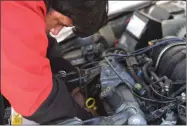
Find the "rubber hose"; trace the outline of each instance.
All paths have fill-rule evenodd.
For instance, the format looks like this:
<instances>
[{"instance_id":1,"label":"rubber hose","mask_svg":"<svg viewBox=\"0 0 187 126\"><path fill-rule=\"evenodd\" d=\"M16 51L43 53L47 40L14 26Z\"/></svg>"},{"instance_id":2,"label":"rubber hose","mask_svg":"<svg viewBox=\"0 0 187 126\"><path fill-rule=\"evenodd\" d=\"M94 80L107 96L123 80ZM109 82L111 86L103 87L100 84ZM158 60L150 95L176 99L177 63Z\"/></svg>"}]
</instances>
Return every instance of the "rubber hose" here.
<instances>
[{"instance_id":1,"label":"rubber hose","mask_svg":"<svg viewBox=\"0 0 187 126\"><path fill-rule=\"evenodd\" d=\"M186 58L186 56L184 52L181 50L183 50L187 47L183 46L176 46L170 49L164 54L163 55L163 56L160 61L160 63L158 67L157 72L160 77L162 76L166 76L165 75L169 78L173 80L171 77L172 73L175 72L174 70L177 65L177 64L181 64L179 63ZM183 74L179 73L177 73L181 76Z\"/></svg>"},{"instance_id":2,"label":"rubber hose","mask_svg":"<svg viewBox=\"0 0 187 126\"><path fill-rule=\"evenodd\" d=\"M170 44L166 43L152 49L152 51L150 51L149 56L150 57L152 58L154 64L154 66L160 53L165 47L171 44L172 44L176 43L177 44L177 42L173 41L171 42L170 43ZM178 46L179 46L179 45L175 45ZM174 45L174 47L175 47L175 46ZM173 48L173 47L172 46L172 48Z\"/></svg>"},{"instance_id":3,"label":"rubber hose","mask_svg":"<svg viewBox=\"0 0 187 126\"><path fill-rule=\"evenodd\" d=\"M185 55L186 50L182 49L184 50L182 50L171 57L170 58L167 62L165 62L164 66L162 66L159 68L163 70L160 72L161 77L162 76L165 75L169 77L169 79L171 75L174 71L175 73L174 69L177 65L178 64L183 60L186 58L186 53Z\"/></svg>"},{"instance_id":4,"label":"rubber hose","mask_svg":"<svg viewBox=\"0 0 187 126\"><path fill-rule=\"evenodd\" d=\"M185 46L175 46L169 49L165 52L160 60L160 62L159 66L163 66L163 62L165 62L165 63L174 55L179 52L183 49L185 49ZM161 61L162 61L162 62L161 63Z\"/></svg>"},{"instance_id":5,"label":"rubber hose","mask_svg":"<svg viewBox=\"0 0 187 126\"><path fill-rule=\"evenodd\" d=\"M152 60L149 61L143 66L142 71L145 81L149 84L152 83L152 82L149 76L147 71L148 67L152 65L153 61L152 63Z\"/></svg>"},{"instance_id":6,"label":"rubber hose","mask_svg":"<svg viewBox=\"0 0 187 126\"><path fill-rule=\"evenodd\" d=\"M177 64L173 71L175 72L172 72L171 77L173 81L186 80L186 59L184 59L178 64Z\"/></svg>"}]
</instances>

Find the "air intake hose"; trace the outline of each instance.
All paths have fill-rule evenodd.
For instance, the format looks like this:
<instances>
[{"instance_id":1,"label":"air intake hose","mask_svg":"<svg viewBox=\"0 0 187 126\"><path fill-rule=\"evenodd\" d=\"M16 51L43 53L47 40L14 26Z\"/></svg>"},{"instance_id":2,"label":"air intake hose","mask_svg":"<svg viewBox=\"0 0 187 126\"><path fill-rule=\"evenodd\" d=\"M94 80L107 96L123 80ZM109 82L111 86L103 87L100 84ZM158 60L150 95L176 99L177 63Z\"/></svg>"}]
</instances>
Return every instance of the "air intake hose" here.
<instances>
[{"instance_id":1,"label":"air intake hose","mask_svg":"<svg viewBox=\"0 0 187 126\"><path fill-rule=\"evenodd\" d=\"M151 52L150 56L153 60L153 62L159 76L159 77L166 76L172 80L173 81L182 81L186 80L186 45L185 41L183 42L175 42L165 45L161 47L156 48Z\"/></svg>"}]
</instances>

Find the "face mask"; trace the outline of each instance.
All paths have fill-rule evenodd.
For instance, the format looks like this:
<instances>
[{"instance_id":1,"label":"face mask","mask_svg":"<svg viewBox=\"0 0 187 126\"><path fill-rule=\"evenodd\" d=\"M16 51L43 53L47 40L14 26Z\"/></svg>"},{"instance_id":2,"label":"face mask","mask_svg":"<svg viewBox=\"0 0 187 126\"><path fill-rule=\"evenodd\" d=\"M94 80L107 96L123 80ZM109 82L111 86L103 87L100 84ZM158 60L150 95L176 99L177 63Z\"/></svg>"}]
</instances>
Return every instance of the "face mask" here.
<instances>
[{"instance_id":1,"label":"face mask","mask_svg":"<svg viewBox=\"0 0 187 126\"><path fill-rule=\"evenodd\" d=\"M107 9L108 1L106 0L59 0L59 2L56 2L56 0L52 0L51 2L52 8L71 18L74 26L73 31L77 36L82 37L86 37L91 35L95 33L103 26L107 24Z\"/></svg>"}]
</instances>

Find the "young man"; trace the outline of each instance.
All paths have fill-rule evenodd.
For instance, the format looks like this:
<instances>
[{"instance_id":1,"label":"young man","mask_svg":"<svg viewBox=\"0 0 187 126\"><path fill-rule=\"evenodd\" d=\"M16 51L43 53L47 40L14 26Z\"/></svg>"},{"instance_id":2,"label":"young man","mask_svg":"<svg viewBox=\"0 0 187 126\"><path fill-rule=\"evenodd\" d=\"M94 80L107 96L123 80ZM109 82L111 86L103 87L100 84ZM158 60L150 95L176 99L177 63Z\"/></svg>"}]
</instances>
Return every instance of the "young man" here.
<instances>
[{"instance_id":1,"label":"young man","mask_svg":"<svg viewBox=\"0 0 187 126\"><path fill-rule=\"evenodd\" d=\"M46 57L48 45L47 33L50 32L55 35L64 27L69 27L74 26L74 33L80 36L88 36L98 31L106 22L107 17L106 8L107 0L56 0L34 1L8 1L5 0L1 2L1 17L2 15L1 25L1 92L15 110L17 112L26 118L41 124L77 117L83 119L83 120L89 118L89 113L84 108L84 101L79 97L72 98L71 93L66 85L63 81L52 74L49 59Z\"/></svg>"}]
</instances>

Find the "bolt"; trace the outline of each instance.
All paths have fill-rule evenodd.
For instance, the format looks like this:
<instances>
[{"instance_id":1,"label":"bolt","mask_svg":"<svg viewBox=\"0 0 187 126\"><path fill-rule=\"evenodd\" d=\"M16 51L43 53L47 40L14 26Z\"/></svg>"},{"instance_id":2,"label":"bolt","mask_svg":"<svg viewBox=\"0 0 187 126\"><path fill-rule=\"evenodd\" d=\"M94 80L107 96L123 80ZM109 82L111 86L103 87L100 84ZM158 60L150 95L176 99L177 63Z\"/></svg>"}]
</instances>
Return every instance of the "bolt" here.
<instances>
[{"instance_id":1,"label":"bolt","mask_svg":"<svg viewBox=\"0 0 187 126\"><path fill-rule=\"evenodd\" d=\"M184 101L185 103L186 99L186 95L183 91L183 93L181 93L182 101Z\"/></svg>"},{"instance_id":2,"label":"bolt","mask_svg":"<svg viewBox=\"0 0 187 126\"><path fill-rule=\"evenodd\" d=\"M111 74L111 71L110 70L106 70L107 77L108 76L112 75Z\"/></svg>"},{"instance_id":3,"label":"bolt","mask_svg":"<svg viewBox=\"0 0 187 126\"><path fill-rule=\"evenodd\" d=\"M164 89L163 86L161 92L164 93Z\"/></svg>"},{"instance_id":4,"label":"bolt","mask_svg":"<svg viewBox=\"0 0 187 126\"><path fill-rule=\"evenodd\" d=\"M165 91L169 92L167 91L169 91L169 86L167 85L165 85Z\"/></svg>"}]
</instances>

